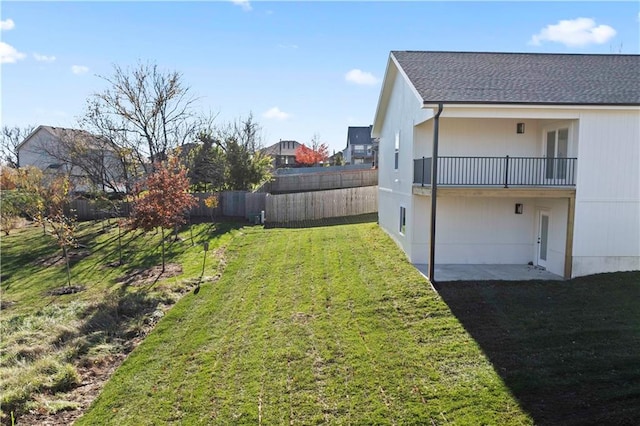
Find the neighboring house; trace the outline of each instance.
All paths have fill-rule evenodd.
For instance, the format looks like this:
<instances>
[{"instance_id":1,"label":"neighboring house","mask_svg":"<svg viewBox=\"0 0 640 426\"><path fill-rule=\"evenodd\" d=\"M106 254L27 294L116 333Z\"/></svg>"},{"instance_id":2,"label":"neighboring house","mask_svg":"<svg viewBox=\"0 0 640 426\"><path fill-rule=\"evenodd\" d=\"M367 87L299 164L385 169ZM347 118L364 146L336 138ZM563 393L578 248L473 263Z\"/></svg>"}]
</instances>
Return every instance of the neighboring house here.
<instances>
[{"instance_id":1,"label":"neighboring house","mask_svg":"<svg viewBox=\"0 0 640 426\"><path fill-rule=\"evenodd\" d=\"M391 235L414 264L429 264L429 277L433 279L435 264L534 264L566 278L615 271L640 270L640 55L547 54L395 51L390 54L372 131L380 140L379 183L379 225Z\"/></svg>"},{"instance_id":2,"label":"neighboring house","mask_svg":"<svg viewBox=\"0 0 640 426\"><path fill-rule=\"evenodd\" d=\"M296 166L295 153L296 149L301 145L299 142L290 140L280 141L261 150L262 153L271 157L273 166L275 169Z\"/></svg>"},{"instance_id":3,"label":"neighboring house","mask_svg":"<svg viewBox=\"0 0 640 426\"><path fill-rule=\"evenodd\" d=\"M346 147L343 151L343 156L346 164L359 164L374 163L373 140L371 136L371 126L359 127L350 126L348 130Z\"/></svg>"},{"instance_id":4,"label":"neighboring house","mask_svg":"<svg viewBox=\"0 0 640 426\"><path fill-rule=\"evenodd\" d=\"M40 125L17 147L19 167L34 166L40 168L47 175L65 174L70 177L76 191L80 192L95 189L106 191L123 190L118 185L122 178L121 165L116 155L105 141L83 130L63 128Z\"/></svg>"}]
</instances>

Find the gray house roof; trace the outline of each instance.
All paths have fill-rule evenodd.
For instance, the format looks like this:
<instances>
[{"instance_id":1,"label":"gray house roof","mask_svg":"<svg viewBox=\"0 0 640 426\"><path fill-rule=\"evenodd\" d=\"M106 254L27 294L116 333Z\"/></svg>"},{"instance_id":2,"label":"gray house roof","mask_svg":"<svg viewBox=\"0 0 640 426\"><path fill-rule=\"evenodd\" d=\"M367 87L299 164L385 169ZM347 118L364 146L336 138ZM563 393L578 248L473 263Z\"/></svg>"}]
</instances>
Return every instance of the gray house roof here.
<instances>
[{"instance_id":1,"label":"gray house roof","mask_svg":"<svg viewBox=\"0 0 640 426\"><path fill-rule=\"evenodd\" d=\"M17 147L18 151L35 135L42 130L46 131L55 138L62 139L71 140L79 142L81 141L89 145L87 146L89 147L97 145L101 137L93 135L85 130L50 126L46 125L38 125Z\"/></svg>"},{"instance_id":2,"label":"gray house roof","mask_svg":"<svg viewBox=\"0 0 640 426\"><path fill-rule=\"evenodd\" d=\"M425 104L440 103L560 104L575 105L640 105L640 55L561 54L462 52L394 51L391 53Z\"/></svg>"},{"instance_id":3,"label":"gray house roof","mask_svg":"<svg viewBox=\"0 0 640 426\"><path fill-rule=\"evenodd\" d=\"M348 126L347 146L352 145L359 145L372 144L373 140L371 134L371 126L362 127L350 126L349 128Z\"/></svg>"},{"instance_id":4,"label":"gray house roof","mask_svg":"<svg viewBox=\"0 0 640 426\"><path fill-rule=\"evenodd\" d=\"M299 142L292 140L280 140L280 141L262 149L261 152L266 155L277 156L284 156L282 155L291 156L295 156L295 152L297 148L301 145Z\"/></svg>"}]
</instances>

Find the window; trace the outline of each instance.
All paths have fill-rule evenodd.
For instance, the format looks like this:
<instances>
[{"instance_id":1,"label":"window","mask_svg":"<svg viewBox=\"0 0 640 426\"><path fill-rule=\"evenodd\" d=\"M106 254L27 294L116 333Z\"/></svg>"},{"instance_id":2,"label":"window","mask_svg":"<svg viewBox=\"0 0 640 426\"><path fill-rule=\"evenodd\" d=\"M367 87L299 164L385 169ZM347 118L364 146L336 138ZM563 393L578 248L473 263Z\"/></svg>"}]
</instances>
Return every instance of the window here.
<instances>
[{"instance_id":1,"label":"window","mask_svg":"<svg viewBox=\"0 0 640 426\"><path fill-rule=\"evenodd\" d=\"M404 235L406 230L406 209L404 206L400 206L400 211L399 230L400 234Z\"/></svg>"},{"instance_id":2,"label":"window","mask_svg":"<svg viewBox=\"0 0 640 426\"><path fill-rule=\"evenodd\" d=\"M398 170L399 164L399 156L400 140L400 136L398 131L395 136L395 143L394 162L394 170Z\"/></svg>"},{"instance_id":3,"label":"window","mask_svg":"<svg viewBox=\"0 0 640 426\"><path fill-rule=\"evenodd\" d=\"M546 179L566 179L566 159L568 155L568 145L569 133L568 128L561 128L556 130L547 131L545 152L547 160L546 163Z\"/></svg>"}]
</instances>

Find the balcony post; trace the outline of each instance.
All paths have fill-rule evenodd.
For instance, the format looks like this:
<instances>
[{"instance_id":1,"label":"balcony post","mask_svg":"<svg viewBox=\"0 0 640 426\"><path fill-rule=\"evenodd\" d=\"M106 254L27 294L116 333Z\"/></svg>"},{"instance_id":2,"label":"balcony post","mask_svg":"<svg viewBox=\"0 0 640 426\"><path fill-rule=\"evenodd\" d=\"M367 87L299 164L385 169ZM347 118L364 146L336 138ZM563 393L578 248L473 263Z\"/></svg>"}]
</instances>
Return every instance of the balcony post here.
<instances>
[{"instance_id":1,"label":"balcony post","mask_svg":"<svg viewBox=\"0 0 640 426\"><path fill-rule=\"evenodd\" d=\"M437 112L434 118L434 131L432 152L431 179L431 215L430 238L430 246L428 272L428 278L432 285L435 281L435 254L436 232L437 193L438 175L438 153L439 131L439 119L443 109L443 103L439 103Z\"/></svg>"},{"instance_id":2,"label":"balcony post","mask_svg":"<svg viewBox=\"0 0 640 426\"><path fill-rule=\"evenodd\" d=\"M508 188L508 182L509 164L509 155L507 155L506 158L505 169L504 184L504 188Z\"/></svg>"}]
</instances>

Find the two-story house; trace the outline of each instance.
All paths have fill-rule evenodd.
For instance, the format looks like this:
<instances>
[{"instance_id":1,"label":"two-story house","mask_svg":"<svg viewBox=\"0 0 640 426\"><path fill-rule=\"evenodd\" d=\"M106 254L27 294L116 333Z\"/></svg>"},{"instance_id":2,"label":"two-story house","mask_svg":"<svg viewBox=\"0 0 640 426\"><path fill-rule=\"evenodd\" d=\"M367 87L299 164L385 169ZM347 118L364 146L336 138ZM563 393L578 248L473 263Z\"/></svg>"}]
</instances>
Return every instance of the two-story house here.
<instances>
[{"instance_id":1,"label":"two-story house","mask_svg":"<svg viewBox=\"0 0 640 426\"><path fill-rule=\"evenodd\" d=\"M123 165L108 140L101 138L83 130L40 125L19 144L17 148L19 167L33 166L39 168L47 175L54 175L63 174L69 176L74 186L75 191L83 192L95 189L110 192L120 192L125 190Z\"/></svg>"},{"instance_id":2,"label":"two-story house","mask_svg":"<svg viewBox=\"0 0 640 426\"><path fill-rule=\"evenodd\" d=\"M346 164L365 164L374 162L373 139L371 135L371 130L372 126L360 127L348 126L347 143L345 148L343 151L343 156Z\"/></svg>"},{"instance_id":3,"label":"two-story house","mask_svg":"<svg viewBox=\"0 0 640 426\"><path fill-rule=\"evenodd\" d=\"M301 145L299 142L291 140L282 140L262 149L261 152L265 155L272 157L272 164L274 169L282 168L295 167L296 165L296 161L295 150Z\"/></svg>"},{"instance_id":4,"label":"two-story house","mask_svg":"<svg viewBox=\"0 0 640 426\"><path fill-rule=\"evenodd\" d=\"M435 265L458 264L533 264L566 278L606 272L640 270L640 55L551 54L395 51L390 54L371 135L380 138L379 171L379 223L415 264L428 264L429 278L434 281Z\"/></svg>"}]
</instances>

